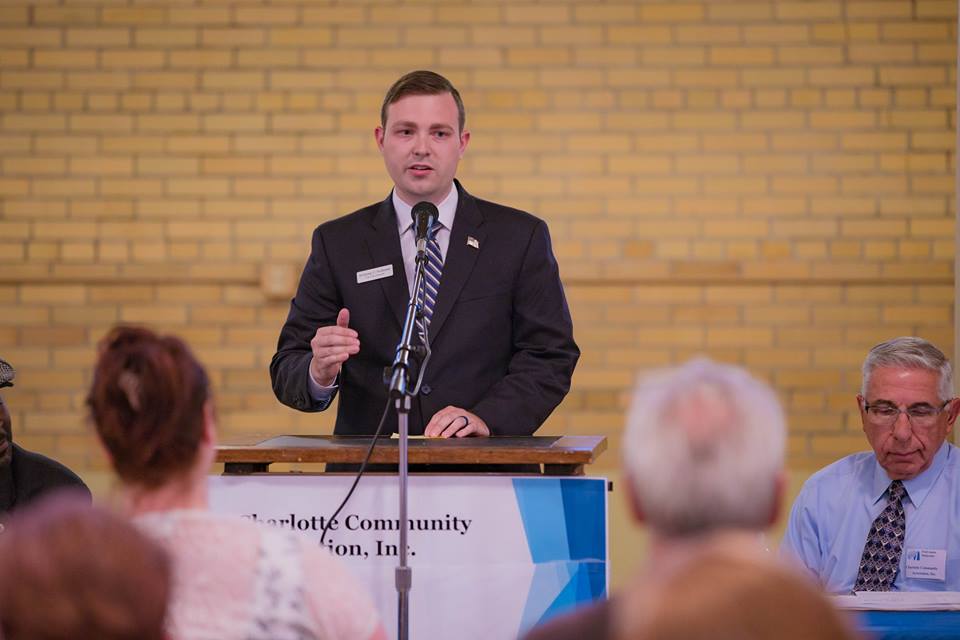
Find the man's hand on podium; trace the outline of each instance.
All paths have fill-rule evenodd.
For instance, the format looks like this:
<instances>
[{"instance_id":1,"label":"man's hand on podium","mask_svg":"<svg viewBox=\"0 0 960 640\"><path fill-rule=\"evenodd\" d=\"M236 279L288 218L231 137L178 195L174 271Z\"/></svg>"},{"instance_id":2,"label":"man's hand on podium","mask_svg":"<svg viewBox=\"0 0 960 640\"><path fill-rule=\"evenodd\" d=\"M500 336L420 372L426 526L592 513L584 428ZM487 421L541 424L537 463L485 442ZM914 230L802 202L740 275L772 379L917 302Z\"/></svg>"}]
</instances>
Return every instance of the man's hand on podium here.
<instances>
[{"instance_id":1,"label":"man's hand on podium","mask_svg":"<svg viewBox=\"0 0 960 640\"><path fill-rule=\"evenodd\" d=\"M443 437L441 438L476 436L489 436L490 432L485 422L478 416L464 409L453 406L448 406L435 413L425 428L424 435L428 437Z\"/></svg>"}]
</instances>

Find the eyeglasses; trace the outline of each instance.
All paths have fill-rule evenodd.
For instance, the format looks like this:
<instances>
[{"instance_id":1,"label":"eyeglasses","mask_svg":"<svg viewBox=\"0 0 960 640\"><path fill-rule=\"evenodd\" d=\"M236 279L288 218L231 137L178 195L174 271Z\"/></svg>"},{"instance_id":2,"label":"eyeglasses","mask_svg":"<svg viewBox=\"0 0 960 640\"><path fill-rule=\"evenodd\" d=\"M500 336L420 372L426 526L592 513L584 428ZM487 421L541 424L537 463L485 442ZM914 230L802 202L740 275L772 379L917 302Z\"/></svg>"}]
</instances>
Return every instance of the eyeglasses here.
<instances>
[{"instance_id":1,"label":"eyeglasses","mask_svg":"<svg viewBox=\"0 0 960 640\"><path fill-rule=\"evenodd\" d=\"M941 414L952 399L943 403L939 408L926 403L918 403L902 409L888 402L881 402L870 405L864 402L864 409L871 423L883 427L893 427L902 412L907 415L908 420L913 426L922 428L934 426Z\"/></svg>"}]
</instances>

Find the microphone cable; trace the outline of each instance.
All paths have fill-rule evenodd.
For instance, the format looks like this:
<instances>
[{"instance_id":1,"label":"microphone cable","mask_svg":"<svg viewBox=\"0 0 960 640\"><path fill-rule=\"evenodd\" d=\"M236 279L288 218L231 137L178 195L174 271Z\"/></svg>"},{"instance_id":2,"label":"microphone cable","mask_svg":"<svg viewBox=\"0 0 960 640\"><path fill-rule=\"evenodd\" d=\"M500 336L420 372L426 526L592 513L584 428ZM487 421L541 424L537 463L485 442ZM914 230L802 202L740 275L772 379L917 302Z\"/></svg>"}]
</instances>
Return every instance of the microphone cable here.
<instances>
[{"instance_id":1,"label":"microphone cable","mask_svg":"<svg viewBox=\"0 0 960 640\"><path fill-rule=\"evenodd\" d=\"M377 442L381 435L394 398L388 394L387 400L376 430L372 438L367 451L355 478L347 494L333 514L324 524L320 541L321 545L323 544L333 520L337 517L349 501L365 471ZM417 395L421 387L427 363L429 362L432 352L429 346L429 324L423 328L424 352L424 357L420 364L414 390L410 393L410 397Z\"/></svg>"},{"instance_id":2,"label":"microphone cable","mask_svg":"<svg viewBox=\"0 0 960 640\"><path fill-rule=\"evenodd\" d=\"M324 524L320 541L322 546L332 523L344 508L353 494L358 484L364 473L376 444L384 427L385 421L390 409L392 399L388 396L386 404L375 433L372 439L360 468L348 492L338 507L333 514Z\"/></svg>"}]
</instances>

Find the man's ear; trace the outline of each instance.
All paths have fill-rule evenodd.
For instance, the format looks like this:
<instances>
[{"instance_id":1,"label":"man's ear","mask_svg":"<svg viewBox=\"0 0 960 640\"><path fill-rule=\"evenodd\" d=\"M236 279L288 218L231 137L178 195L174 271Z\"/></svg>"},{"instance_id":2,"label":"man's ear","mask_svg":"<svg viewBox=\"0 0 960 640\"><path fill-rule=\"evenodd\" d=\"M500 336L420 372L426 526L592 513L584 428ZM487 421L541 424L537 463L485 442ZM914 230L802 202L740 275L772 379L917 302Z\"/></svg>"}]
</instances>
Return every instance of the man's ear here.
<instances>
[{"instance_id":1,"label":"man's ear","mask_svg":"<svg viewBox=\"0 0 960 640\"><path fill-rule=\"evenodd\" d=\"M781 469L778 473L774 481L775 485L771 505L771 512L767 523L768 527L774 525L778 520L783 503L786 487L787 478L785 470Z\"/></svg>"},{"instance_id":2,"label":"man's ear","mask_svg":"<svg viewBox=\"0 0 960 640\"><path fill-rule=\"evenodd\" d=\"M948 406L947 411L947 420L948 424L952 426L957 419L959 413L960 415L960 399L954 398L950 400L949 408Z\"/></svg>"},{"instance_id":3,"label":"man's ear","mask_svg":"<svg viewBox=\"0 0 960 640\"><path fill-rule=\"evenodd\" d=\"M857 406L861 419L862 428L865 434L866 432L866 412L864 409L865 404L865 400L862 395L858 394L856 397Z\"/></svg>"},{"instance_id":4,"label":"man's ear","mask_svg":"<svg viewBox=\"0 0 960 640\"><path fill-rule=\"evenodd\" d=\"M630 512L636 522L639 524L645 523L645 514L635 487L633 480L628 472L624 472L622 480L626 485L627 489L627 499Z\"/></svg>"},{"instance_id":5,"label":"man's ear","mask_svg":"<svg viewBox=\"0 0 960 640\"><path fill-rule=\"evenodd\" d=\"M374 135L377 146L382 152L383 148L384 134L385 132L383 127L378 125L374 130Z\"/></svg>"}]
</instances>

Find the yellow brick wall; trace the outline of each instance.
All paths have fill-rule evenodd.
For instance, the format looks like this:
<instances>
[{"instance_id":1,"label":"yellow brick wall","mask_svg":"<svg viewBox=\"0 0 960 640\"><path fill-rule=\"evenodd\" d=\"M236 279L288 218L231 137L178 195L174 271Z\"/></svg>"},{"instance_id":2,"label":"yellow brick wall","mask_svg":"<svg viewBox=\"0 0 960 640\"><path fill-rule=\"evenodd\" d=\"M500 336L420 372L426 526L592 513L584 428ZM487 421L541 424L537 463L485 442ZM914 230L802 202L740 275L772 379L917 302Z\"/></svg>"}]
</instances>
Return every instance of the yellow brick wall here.
<instances>
[{"instance_id":1,"label":"yellow brick wall","mask_svg":"<svg viewBox=\"0 0 960 640\"><path fill-rule=\"evenodd\" d=\"M216 385L224 434L330 431L333 415L304 415L279 406L270 392L267 367L314 225L384 197L390 187L371 136L384 90L402 72L426 66L448 75L463 92L474 137L460 176L472 193L530 210L549 220L583 353L572 391L545 431L609 435L612 445L598 469L615 469L626 392L638 368L673 363L698 353L745 365L774 383L790 412L790 464L805 469L864 446L853 409L860 361L869 345L897 334L920 334L953 351L953 305L956 42L956 0L630 2L351 2L295 1L5 0L0 6L0 353L19 368L18 386L7 394L19 441L64 460L82 473L104 468L83 421L83 399L96 340L115 322L145 323L186 336L208 365Z\"/></svg>"}]
</instances>

